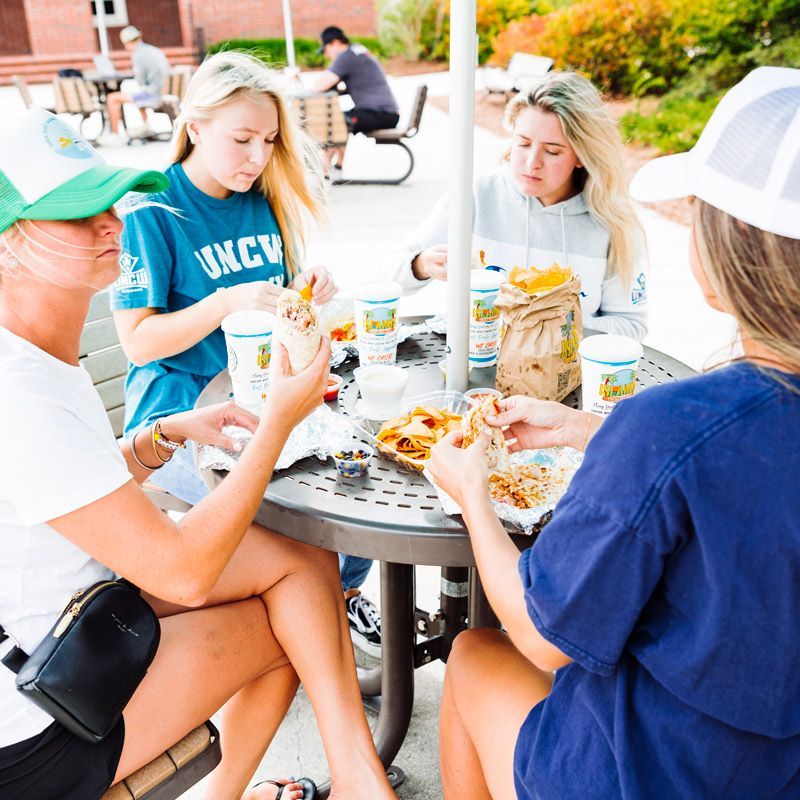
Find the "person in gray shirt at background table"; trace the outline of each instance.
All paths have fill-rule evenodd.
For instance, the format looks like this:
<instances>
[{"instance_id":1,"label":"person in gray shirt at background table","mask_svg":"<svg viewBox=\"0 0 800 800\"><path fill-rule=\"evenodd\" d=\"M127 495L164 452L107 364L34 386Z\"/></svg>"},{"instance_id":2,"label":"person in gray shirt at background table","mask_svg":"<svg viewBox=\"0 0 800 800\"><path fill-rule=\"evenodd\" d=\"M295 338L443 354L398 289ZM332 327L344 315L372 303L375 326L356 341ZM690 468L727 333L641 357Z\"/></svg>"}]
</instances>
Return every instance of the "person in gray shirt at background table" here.
<instances>
[{"instance_id":1,"label":"person in gray shirt at background table","mask_svg":"<svg viewBox=\"0 0 800 800\"><path fill-rule=\"evenodd\" d=\"M143 41L141 31L132 24L120 30L120 40L127 51L131 53L132 63L135 85L126 92L119 91L108 94L106 101L108 109L111 133L100 140L101 144L114 146L126 143L128 137L120 131L124 103L132 103L136 105L140 113L143 124L142 128L128 133L138 137L145 136L153 131L148 126L147 108L156 108L160 103L164 79L172 69L164 53L158 48Z\"/></svg>"},{"instance_id":2,"label":"person in gray shirt at background table","mask_svg":"<svg viewBox=\"0 0 800 800\"><path fill-rule=\"evenodd\" d=\"M398 106L378 61L362 44L352 44L340 27L329 26L322 31L319 52L332 61L331 65L318 76L313 86L314 92L325 92L335 88L341 82L345 83L347 93L352 97L354 107L344 113L348 129L352 133L395 128L399 121ZM329 166L340 174L344 159L345 147L326 150Z\"/></svg>"}]
</instances>

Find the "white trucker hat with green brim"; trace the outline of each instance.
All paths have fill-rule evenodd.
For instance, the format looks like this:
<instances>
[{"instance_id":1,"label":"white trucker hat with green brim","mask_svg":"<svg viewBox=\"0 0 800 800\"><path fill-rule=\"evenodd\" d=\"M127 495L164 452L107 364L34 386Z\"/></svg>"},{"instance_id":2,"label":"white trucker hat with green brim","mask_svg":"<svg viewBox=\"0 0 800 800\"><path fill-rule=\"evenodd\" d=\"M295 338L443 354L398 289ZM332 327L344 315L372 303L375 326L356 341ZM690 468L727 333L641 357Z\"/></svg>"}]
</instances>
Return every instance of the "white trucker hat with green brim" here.
<instances>
[{"instance_id":1,"label":"white trucker hat with green brim","mask_svg":"<svg viewBox=\"0 0 800 800\"><path fill-rule=\"evenodd\" d=\"M83 137L53 114L42 109L32 109L6 122L0 130L0 233L19 219L44 220L64 220L91 217L108 209L128 192L161 192L169 186L168 178L157 170L143 170L109 165Z\"/></svg>"},{"instance_id":2,"label":"white trucker hat with green brim","mask_svg":"<svg viewBox=\"0 0 800 800\"><path fill-rule=\"evenodd\" d=\"M706 125L697 143L689 152L658 158L640 168L631 182L630 193L637 200L648 202L694 196L746 223L762 230L789 238L800 239L800 69L779 67L761 67L753 71L724 95Z\"/></svg>"}]
</instances>

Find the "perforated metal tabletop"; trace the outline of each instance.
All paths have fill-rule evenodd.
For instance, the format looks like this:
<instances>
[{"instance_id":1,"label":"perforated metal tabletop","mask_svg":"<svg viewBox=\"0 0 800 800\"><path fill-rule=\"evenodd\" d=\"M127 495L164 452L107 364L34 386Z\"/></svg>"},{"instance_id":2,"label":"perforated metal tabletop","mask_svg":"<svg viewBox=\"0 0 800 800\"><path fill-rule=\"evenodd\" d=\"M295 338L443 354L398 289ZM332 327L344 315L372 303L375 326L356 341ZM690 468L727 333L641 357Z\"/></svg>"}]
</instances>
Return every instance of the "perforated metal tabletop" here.
<instances>
[{"instance_id":1,"label":"perforated metal tabletop","mask_svg":"<svg viewBox=\"0 0 800 800\"><path fill-rule=\"evenodd\" d=\"M339 476L331 458L326 464L313 457L298 462L288 469L275 473L256 519L258 523L304 542L339 552L397 563L448 566L474 566L469 540L460 517L449 517L443 513L434 489L421 474L411 473L386 458L375 456L366 478L349 479ZM445 388L438 362L446 357L444 336L425 331L402 343L398 349L398 365L411 371L406 396L421 394ZM641 389L694 374L689 367L655 350L646 348L636 377ZM345 414L353 413L358 391L352 373L358 362L352 358L336 371L344 378L337 403L330 405ZM230 381L225 370L213 380L199 397L198 406L221 401L230 398ZM470 387L494 386L494 367L470 372ZM579 404L579 391L564 401L577 408ZM368 439L354 431L353 443L370 444ZM226 473L219 473L208 481L216 484Z\"/></svg>"}]
</instances>

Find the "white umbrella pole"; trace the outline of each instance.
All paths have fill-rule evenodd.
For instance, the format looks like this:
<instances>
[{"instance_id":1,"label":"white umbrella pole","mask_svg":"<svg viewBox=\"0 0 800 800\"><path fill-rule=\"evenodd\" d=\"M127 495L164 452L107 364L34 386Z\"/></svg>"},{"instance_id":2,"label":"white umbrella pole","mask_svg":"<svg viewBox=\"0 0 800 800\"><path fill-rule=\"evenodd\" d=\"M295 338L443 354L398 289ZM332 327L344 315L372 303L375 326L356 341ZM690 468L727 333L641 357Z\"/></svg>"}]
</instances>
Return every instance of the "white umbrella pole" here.
<instances>
[{"instance_id":1,"label":"white umbrella pole","mask_svg":"<svg viewBox=\"0 0 800 800\"><path fill-rule=\"evenodd\" d=\"M109 53L108 37L106 25L106 19L104 7L104 0L95 0L96 16L100 49L103 56L108 57Z\"/></svg>"},{"instance_id":2,"label":"white umbrella pole","mask_svg":"<svg viewBox=\"0 0 800 800\"><path fill-rule=\"evenodd\" d=\"M287 62L289 67L294 68L296 63L293 34L292 20L290 4L290 0L282 0L285 33L285 37L287 53Z\"/></svg>"},{"instance_id":3,"label":"white umbrella pole","mask_svg":"<svg viewBox=\"0 0 800 800\"><path fill-rule=\"evenodd\" d=\"M460 0L451 4L450 46L449 180L447 314L447 376L446 385L448 390L465 391L468 385L469 304L473 203L474 85L476 50L476 0Z\"/></svg>"}]
</instances>

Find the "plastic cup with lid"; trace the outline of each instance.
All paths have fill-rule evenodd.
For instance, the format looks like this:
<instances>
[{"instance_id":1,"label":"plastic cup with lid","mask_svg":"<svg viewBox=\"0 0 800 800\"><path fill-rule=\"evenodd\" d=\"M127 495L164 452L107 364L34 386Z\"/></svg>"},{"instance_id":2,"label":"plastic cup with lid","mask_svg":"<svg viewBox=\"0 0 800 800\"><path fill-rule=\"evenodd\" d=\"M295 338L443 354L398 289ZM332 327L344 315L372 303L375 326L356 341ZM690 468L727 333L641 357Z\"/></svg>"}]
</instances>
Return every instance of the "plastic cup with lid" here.
<instances>
[{"instance_id":1,"label":"plastic cup with lid","mask_svg":"<svg viewBox=\"0 0 800 800\"><path fill-rule=\"evenodd\" d=\"M398 333L398 305L402 290L401 285L393 281L374 281L359 285L354 294L354 303L360 365L365 366L376 364L395 364Z\"/></svg>"},{"instance_id":2,"label":"plastic cup with lid","mask_svg":"<svg viewBox=\"0 0 800 800\"><path fill-rule=\"evenodd\" d=\"M260 411L266 396L269 383L269 366L271 358L272 336L275 320L274 314L264 311L253 310L235 312L224 317L221 324L225 337L228 355L228 367L235 401L240 405L256 413Z\"/></svg>"},{"instance_id":3,"label":"plastic cup with lid","mask_svg":"<svg viewBox=\"0 0 800 800\"><path fill-rule=\"evenodd\" d=\"M494 304L505 277L500 271L486 269L471 271L470 276L470 317L469 340L469 362L471 367L487 367L496 364L499 345L500 323L500 313Z\"/></svg>"},{"instance_id":4,"label":"plastic cup with lid","mask_svg":"<svg viewBox=\"0 0 800 800\"><path fill-rule=\"evenodd\" d=\"M618 401L633 396L636 388L636 375L639 361L643 353L642 345L634 339L625 336L609 334L592 335L582 340L579 347L582 375L582 409L603 416L610 414Z\"/></svg>"}]
</instances>

